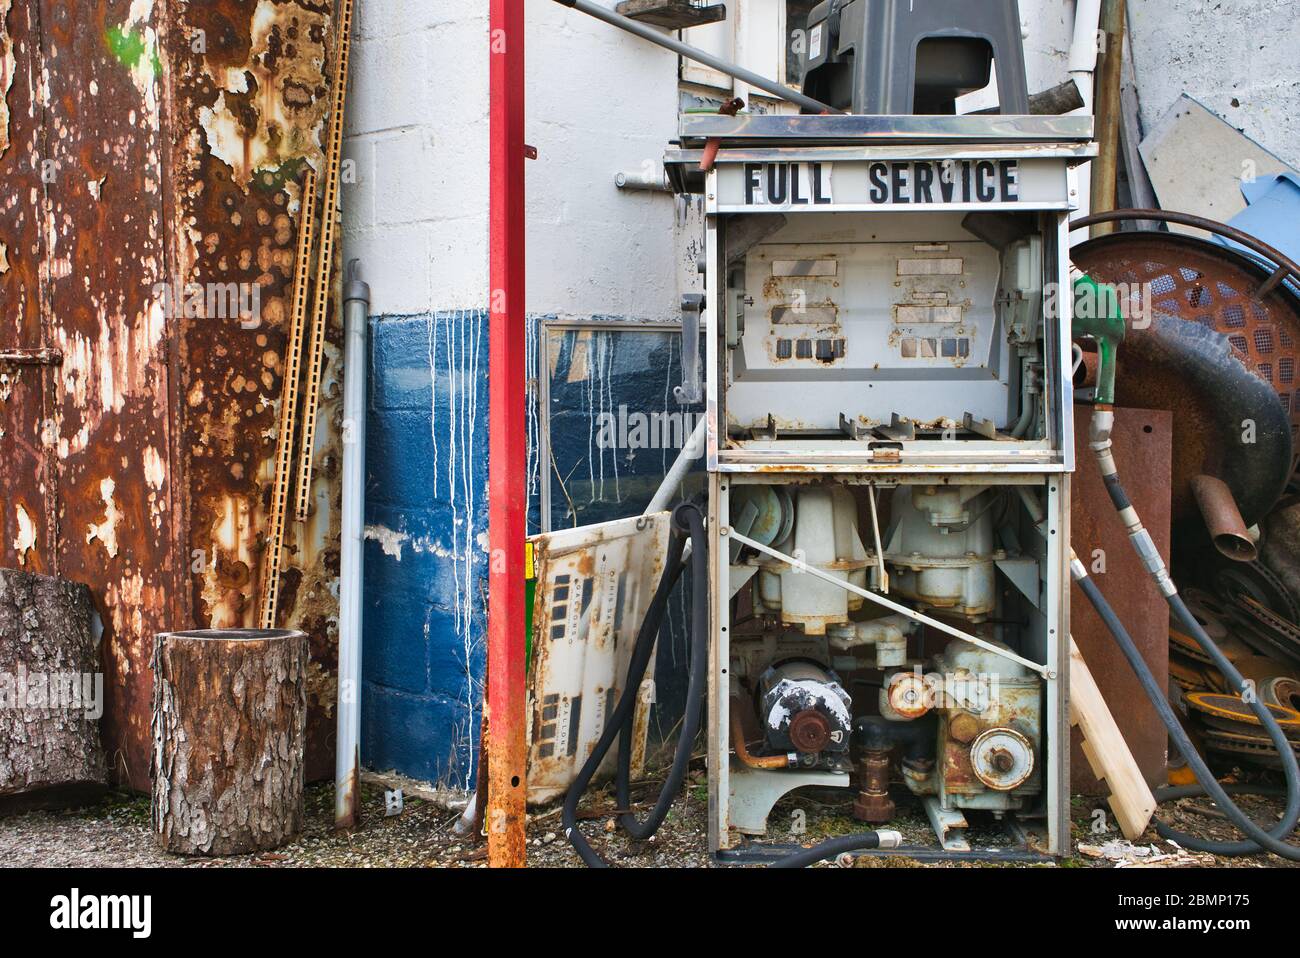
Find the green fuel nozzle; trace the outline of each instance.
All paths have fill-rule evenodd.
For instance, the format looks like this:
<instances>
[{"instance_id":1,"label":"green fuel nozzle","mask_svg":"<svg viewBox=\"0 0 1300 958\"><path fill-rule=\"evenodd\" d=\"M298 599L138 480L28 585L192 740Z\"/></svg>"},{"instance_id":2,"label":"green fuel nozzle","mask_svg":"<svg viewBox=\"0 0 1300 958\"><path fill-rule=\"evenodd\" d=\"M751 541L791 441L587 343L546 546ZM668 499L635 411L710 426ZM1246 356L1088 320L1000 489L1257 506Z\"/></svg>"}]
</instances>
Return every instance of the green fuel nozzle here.
<instances>
[{"instance_id":1,"label":"green fuel nozzle","mask_svg":"<svg viewBox=\"0 0 1300 958\"><path fill-rule=\"evenodd\" d=\"M1074 302L1072 333L1075 338L1088 337L1097 342L1099 362L1095 392L1095 404L1109 405L1114 403L1116 369L1118 348L1125 335L1125 322L1118 295L1114 287L1100 283L1084 274L1073 282Z\"/></svg>"}]
</instances>

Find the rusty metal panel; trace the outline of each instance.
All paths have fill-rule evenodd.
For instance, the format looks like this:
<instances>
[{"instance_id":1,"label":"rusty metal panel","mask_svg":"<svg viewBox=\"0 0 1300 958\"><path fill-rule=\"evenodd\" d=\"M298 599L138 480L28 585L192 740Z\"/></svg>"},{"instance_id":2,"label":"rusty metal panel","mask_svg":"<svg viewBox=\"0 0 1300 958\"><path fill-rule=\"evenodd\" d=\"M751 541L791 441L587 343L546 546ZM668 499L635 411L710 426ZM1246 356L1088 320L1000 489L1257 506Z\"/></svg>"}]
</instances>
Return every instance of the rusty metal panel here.
<instances>
[{"instance_id":1,"label":"rusty metal panel","mask_svg":"<svg viewBox=\"0 0 1300 958\"><path fill-rule=\"evenodd\" d=\"M1076 432L1077 471L1072 486L1072 547L1125 625L1158 681L1168 675L1168 607L1129 543L1123 524L1110 501L1089 446L1086 428ZM1126 661L1088 601L1077 588L1072 590L1071 632L1149 786L1165 785L1167 733ZM1112 443L1124 486L1162 556L1169 556L1171 504L1170 496L1173 420L1171 412L1116 407ZM1107 794L1105 786L1098 783L1079 747L1080 732L1074 729L1071 764L1073 792L1088 794ZM1076 406L1076 422L1085 423L1091 412L1089 407Z\"/></svg>"},{"instance_id":2,"label":"rusty metal panel","mask_svg":"<svg viewBox=\"0 0 1300 958\"><path fill-rule=\"evenodd\" d=\"M328 108L329 0L225 0L189 5L103 0L81 4L0 1L0 241L0 353L18 356L61 353L62 364L0 363L1 562L89 583L105 626L106 739L115 775L137 788L148 787L152 676L148 661L154 632L180 628L253 625L277 425L289 284L294 271L299 179L307 162L320 167L320 136ZM311 634L307 773L314 778L332 775L338 513L340 327L331 309L318 433L312 516L292 530L282 595L282 621Z\"/></svg>"},{"instance_id":3,"label":"rusty metal panel","mask_svg":"<svg viewBox=\"0 0 1300 958\"><path fill-rule=\"evenodd\" d=\"M0 181L5 187L0 193L0 353L34 350L45 344L42 322L42 300L45 294L42 213L44 186L41 179L44 144L43 110L39 90L42 61L38 4L0 0ZM0 565L51 575L58 571L55 549L55 469L46 451L51 437L43 426L49 414L53 377L48 364L18 363L0 358L0 489Z\"/></svg>"},{"instance_id":4,"label":"rusty metal panel","mask_svg":"<svg viewBox=\"0 0 1300 958\"><path fill-rule=\"evenodd\" d=\"M528 732L528 802L540 803L562 795L592 751L620 697L637 633L662 576L668 540L670 513L665 512L532 536L536 583L528 687L531 717ZM644 767L646 736L654 688L653 675L642 682L635 713L631 771L635 778ZM615 764L615 750L611 750L598 772L597 781L612 776Z\"/></svg>"},{"instance_id":5,"label":"rusty metal panel","mask_svg":"<svg viewBox=\"0 0 1300 958\"><path fill-rule=\"evenodd\" d=\"M43 205L47 243L44 264L49 291L43 304L50 343L64 354L57 376L55 423L58 469L59 573L90 585L103 621L106 706L103 727L114 772L138 788L148 783L152 676L148 667L153 634L174 626L173 488L169 473L167 330L165 312L152 291L166 277L162 215L162 106L156 16L152 4L100 2L73 5L45 0L40 3L45 99L45 157L53 166Z\"/></svg>"},{"instance_id":6,"label":"rusty metal panel","mask_svg":"<svg viewBox=\"0 0 1300 958\"><path fill-rule=\"evenodd\" d=\"M332 5L326 0L220 0L177 8L168 26L173 112L170 202L177 271L188 282L256 293L255 308L213 316L209 310L180 319L177 417L187 519L186 550L200 559L192 567L188 595L194 627L255 627L268 524L299 224L300 185L307 162L321 170L320 148L329 102L328 70ZM281 583L279 625L305 630L310 638L307 776L312 779L332 776L337 626L337 603L332 583L338 576L341 328L337 311L331 308L317 439L311 515L305 523L289 524Z\"/></svg>"}]
</instances>

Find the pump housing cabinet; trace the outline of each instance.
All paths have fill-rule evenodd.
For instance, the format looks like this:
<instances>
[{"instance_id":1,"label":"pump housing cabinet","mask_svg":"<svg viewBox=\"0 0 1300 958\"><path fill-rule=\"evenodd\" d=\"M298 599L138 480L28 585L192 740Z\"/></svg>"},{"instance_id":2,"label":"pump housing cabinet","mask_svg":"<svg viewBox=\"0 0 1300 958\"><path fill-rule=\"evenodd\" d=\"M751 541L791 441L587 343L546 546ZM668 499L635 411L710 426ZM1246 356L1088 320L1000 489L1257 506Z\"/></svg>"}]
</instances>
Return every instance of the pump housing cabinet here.
<instances>
[{"instance_id":1,"label":"pump housing cabinet","mask_svg":"<svg viewBox=\"0 0 1300 958\"><path fill-rule=\"evenodd\" d=\"M923 807L941 854L974 855L998 849L1059 855L1068 851L1068 635L1069 482L1073 464L1070 311L1067 219L1073 204L1072 167L1094 155L1091 118L1012 116L743 116L683 115L680 140L665 162L677 190L703 194L705 294L683 329L704 332L703 391L706 405L712 629L708 729L711 844L723 856L799 834L774 809L787 794L809 786L854 790L854 815L870 827L891 821L903 800ZM717 147L711 168L700 169L708 143Z\"/></svg>"}]
</instances>

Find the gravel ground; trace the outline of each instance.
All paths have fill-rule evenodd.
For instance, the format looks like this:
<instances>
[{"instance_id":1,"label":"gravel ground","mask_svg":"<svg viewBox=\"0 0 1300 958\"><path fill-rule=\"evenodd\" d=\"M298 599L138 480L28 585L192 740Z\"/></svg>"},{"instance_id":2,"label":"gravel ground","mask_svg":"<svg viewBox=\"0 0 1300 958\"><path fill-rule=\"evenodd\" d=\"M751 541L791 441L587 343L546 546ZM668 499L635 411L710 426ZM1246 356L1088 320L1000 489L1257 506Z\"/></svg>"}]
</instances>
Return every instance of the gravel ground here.
<instances>
[{"instance_id":1,"label":"gravel ground","mask_svg":"<svg viewBox=\"0 0 1300 958\"><path fill-rule=\"evenodd\" d=\"M176 857L157 850L150 833L148 796L114 793L98 805L62 812L32 812L0 819L0 865L19 867L486 867L483 842L458 839L451 830L458 814L408 795L402 815L384 817L383 788L363 783L363 825L352 835L333 831L333 786L325 783L306 790L306 826L296 841L272 853L207 859ZM595 849L613 865L627 867L710 867L706 827L707 791L702 768L695 772L657 835L645 842L633 842L614 826L615 806L611 788L592 792L580 808L581 827ZM1075 841L1093 853L1076 853L1053 867L1078 867L1222 865L1236 867L1294 866L1275 857L1223 859L1181 853L1150 830L1134 854L1126 843L1107 848L1112 858L1097 850L1120 838L1115 831L1097 834L1091 831L1098 799L1076 798L1073 807ZM787 843L806 843L862 829L848 814L850 803L843 792L806 790L779 803L771 817L770 839ZM533 867L578 867L581 863L561 834L559 805L530 814L528 861ZM1203 799L1187 799L1161 811L1175 826L1204 837L1235 839L1235 830ZM928 823L919 807L903 799L892 827L902 832L906 843L932 844ZM1279 805L1247 797L1242 804L1262 821L1277 817ZM634 787L633 797L643 814L661 783L649 780ZM858 858L859 868L919 865L909 858ZM987 847L999 845L1000 831L973 832L972 844ZM943 863L926 867L979 867L974 863Z\"/></svg>"}]
</instances>

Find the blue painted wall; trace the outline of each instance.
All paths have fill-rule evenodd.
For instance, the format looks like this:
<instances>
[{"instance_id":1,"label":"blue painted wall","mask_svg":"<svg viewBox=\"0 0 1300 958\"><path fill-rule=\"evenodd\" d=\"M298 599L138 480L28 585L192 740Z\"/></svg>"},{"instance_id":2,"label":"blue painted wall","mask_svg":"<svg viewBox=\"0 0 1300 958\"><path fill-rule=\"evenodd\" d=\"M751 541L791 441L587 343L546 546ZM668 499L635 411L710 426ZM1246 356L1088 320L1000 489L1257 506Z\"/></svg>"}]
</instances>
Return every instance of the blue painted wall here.
<instances>
[{"instance_id":1,"label":"blue painted wall","mask_svg":"<svg viewBox=\"0 0 1300 958\"><path fill-rule=\"evenodd\" d=\"M488 317L482 310L371 319L367 456L362 759L364 766L456 788L470 788L475 778L485 663L487 565ZM527 331L530 396L527 443L530 533L539 529L541 489L538 455L539 420L546 414L551 429L551 516L554 529L641 513L678 451L659 441L637 448L607 441L612 433L627 432L627 415L672 415L679 425L660 431L680 442L692 422L671 397L671 386L680 380L679 334L661 330L549 330L549 346L541 341L544 318L531 317ZM665 735L675 724L684 700L687 593L680 588L659 641L658 697L651 729ZM537 401L538 354L547 357L540 367L549 378L550 408L542 411Z\"/></svg>"},{"instance_id":2,"label":"blue painted wall","mask_svg":"<svg viewBox=\"0 0 1300 958\"><path fill-rule=\"evenodd\" d=\"M362 764L457 788L471 787L475 775L485 657L487 541L488 339L486 312L469 310L410 317L377 318L371 320L366 509Z\"/></svg>"}]
</instances>

